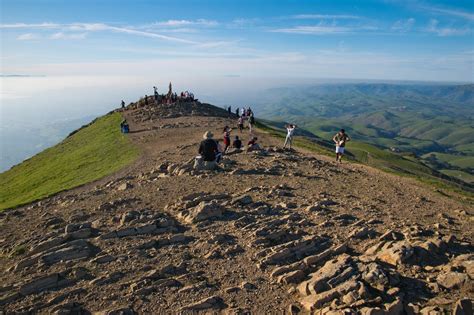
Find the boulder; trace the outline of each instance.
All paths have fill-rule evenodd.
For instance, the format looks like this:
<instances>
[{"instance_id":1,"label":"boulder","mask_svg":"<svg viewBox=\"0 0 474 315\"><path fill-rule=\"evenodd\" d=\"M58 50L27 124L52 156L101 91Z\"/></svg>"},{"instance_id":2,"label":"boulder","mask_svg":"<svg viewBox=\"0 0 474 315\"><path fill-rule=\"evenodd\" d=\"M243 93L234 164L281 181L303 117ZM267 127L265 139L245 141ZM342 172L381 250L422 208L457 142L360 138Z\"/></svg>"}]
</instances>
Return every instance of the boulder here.
<instances>
[{"instance_id":1,"label":"boulder","mask_svg":"<svg viewBox=\"0 0 474 315\"><path fill-rule=\"evenodd\" d=\"M438 274L437 280L436 278L438 284L447 289L455 289L460 288L466 283L469 281L469 277L466 274L458 272L446 272L448 273L443 273L439 275Z\"/></svg>"},{"instance_id":2,"label":"boulder","mask_svg":"<svg viewBox=\"0 0 474 315\"><path fill-rule=\"evenodd\" d=\"M400 265L405 263L413 256L414 250L412 246L408 242L404 241L398 242L388 242L384 244L380 250L377 255L377 259L379 260L395 266Z\"/></svg>"},{"instance_id":3,"label":"boulder","mask_svg":"<svg viewBox=\"0 0 474 315\"><path fill-rule=\"evenodd\" d=\"M179 215L185 222L190 223L196 223L202 221L219 218L223 216L224 208L223 206L214 201L210 202L203 202L193 208L185 211Z\"/></svg>"}]
</instances>

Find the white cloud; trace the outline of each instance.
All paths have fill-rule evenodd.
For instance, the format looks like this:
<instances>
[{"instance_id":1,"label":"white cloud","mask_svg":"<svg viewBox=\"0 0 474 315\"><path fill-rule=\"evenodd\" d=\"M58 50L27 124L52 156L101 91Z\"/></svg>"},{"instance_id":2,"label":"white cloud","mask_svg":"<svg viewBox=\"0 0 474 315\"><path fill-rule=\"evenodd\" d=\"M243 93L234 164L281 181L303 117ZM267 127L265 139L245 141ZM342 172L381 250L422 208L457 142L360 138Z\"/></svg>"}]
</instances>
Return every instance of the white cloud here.
<instances>
[{"instance_id":1,"label":"white cloud","mask_svg":"<svg viewBox=\"0 0 474 315\"><path fill-rule=\"evenodd\" d=\"M270 32L277 33L299 34L316 35L344 34L347 34L359 32L371 32L379 30L377 27L367 25L363 26L348 26L326 25L321 23L317 25L304 25L285 28L281 28L270 30Z\"/></svg>"},{"instance_id":2,"label":"white cloud","mask_svg":"<svg viewBox=\"0 0 474 315\"><path fill-rule=\"evenodd\" d=\"M415 23L415 19L414 18L410 18L408 19L402 19L397 21L392 25L391 29L394 31L402 32L406 32L410 31L413 27Z\"/></svg>"},{"instance_id":3,"label":"white cloud","mask_svg":"<svg viewBox=\"0 0 474 315\"><path fill-rule=\"evenodd\" d=\"M459 17L472 21L474 21L474 13L466 11L455 10L449 9L440 8L428 6L423 6L423 8L433 12L448 15Z\"/></svg>"},{"instance_id":4,"label":"white cloud","mask_svg":"<svg viewBox=\"0 0 474 315\"><path fill-rule=\"evenodd\" d=\"M219 24L217 21L204 19L199 19L195 20L171 20L156 22L151 25L153 25L157 26L176 27L189 26L193 25L200 26L204 26L211 27L216 26Z\"/></svg>"},{"instance_id":5,"label":"white cloud","mask_svg":"<svg viewBox=\"0 0 474 315\"><path fill-rule=\"evenodd\" d=\"M56 28L60 27L60 24L52 23L45 23L33 24L19 23L16 23L12 24L0 24L0 29L20 29L24 28L33 29L43 29Z\"/></svg>"},{"instance_id":6,"label":"white cloud","mask_svg":"<svg viewBox=\"0 0 474 315\"><path fill-rule=\"evenodd\" d=\"M121 33L164 40L183 43L190 44L197 44L197 42L190 40L164 35L158 33L146 31L142 31L131 28L121 27L112 26L107 24L101 23L83 23L61 24L49 23L33 24L17 23L15 24L0 24L0 29L57 29L73 31L94 32L107 31Z\"/></svg>"},{"instance_id":7,"label":"white cloud","mask_svg":"<svg viewBox=\"0 0 474 315\"><path fill-rule=\"evenodd\" d=\"M347 15L343 14L339 15L317 14L298 14L300 15L295 15L291 16L292 18L297 19L360 19L360 17L359 16L351 15Z\"/></svg>"},{"instance_id":8,"label":"white cloud","mask_svg":"<svg viewBox=\"0 0 474 315\"><path fill-rule=\"evenodd\" d=\"M53 34L49 37L50 39L59 40L61 39L66 40L78 40L85 39L87 34L88 33L67 33L59 32Z\"/></svg>"},{"instance_id":9,"label":"white cloud","mask_svg":"<svg viewBox=\"0 0 474 315\"><path fill-rule=\"evenodd\" d=\"M355 31L355 29L350 27L332 26L325 26L319 25L317 26L298 26L287 28L283 28L270 30L270 32L282 33L299 34L321 35L334 34L344 34L351 33Z\"/></svg>"},{"instance_id":10,"label":"white cloud","mask_svg":"<svg viewBox=\"0 0 474 315\"><path fill-rule=\"evenodd\" d=\"M435 19L431 19L425 31L436 34L443 37L446 36L460 36L470 34L472 33L472 30L468 28L464 28L460 29L461 28L443 27L439 27L439 21Z\"/></svg>"},{"instance_id":11,"label":"white cloud","mask_svg":"<svg viewBox=\"0 0 474 315\"><path fill-rule=\"evenodd\" d=\"M26 41L33 40L37 40L41 38L38 34L28 33L20 35L17 38L17 40Z\"/></svg>"}]
</instances>

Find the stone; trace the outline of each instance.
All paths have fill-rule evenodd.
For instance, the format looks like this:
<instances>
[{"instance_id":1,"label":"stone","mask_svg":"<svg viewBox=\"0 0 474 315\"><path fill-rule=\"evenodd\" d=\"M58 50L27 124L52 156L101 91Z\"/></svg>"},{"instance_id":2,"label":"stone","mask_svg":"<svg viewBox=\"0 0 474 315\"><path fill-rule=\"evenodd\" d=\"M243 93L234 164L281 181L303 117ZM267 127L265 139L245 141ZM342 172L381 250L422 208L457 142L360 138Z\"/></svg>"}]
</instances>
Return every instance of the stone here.
<instances>
[{"instance_id":1,"label":"stone","mask_svg":"<svg viewBox=\"0 0 474 315\"><path fill-rule=\"evenodd\" d=\"M253 201L252 197L249 195L246 195L242 196L232 199L231 204L235 205L236 204L243 205L247 205L252 203Z\"/></svg>"},{"instance_id":2,"label":"stone","mask_svg":"<svg viewBox=\"0 0 474 315\"><path fill-rule=\"evenodd\" d=\"M217 296L212 296L207 298L206 298L199 301L195 303L185 306L180 309L181 312L186 311L192 311L190 312L200 311L208 309L218 309L222 308L223 304L224 304L222 298L221 298Z\"/></svg>"},{"instance_id":3,"label":"stone","mask_svg":"<svg viewBox=\"0 0 474 315\"><path fill-rule=\"evenodd\" d=\"M37 278L20 286L19 291L24 296L32 294L41 292L45 290L56 288L60 279L60 275L58 273L54 273L49 275Z\"/></svg>"},{"instance_id":4,"label":"stone","mask_svg":"<svg viewBox=\"0 0 474 315\"><path fill-rule=\"evenodd\" d=\"M202 201L195 208L185 211L179 215L185 222L190 223L195 223L207 220L219 218L223 216L224 207L214 201L210 202L206 202Z\"/></svg>"},{"instance_id":5,"label":"stone","mask_svg":"<svg viewBox=\"0 0 474 315\"><path fill-rule=\"evenodd\" d=\"M106 254L107 255L102 255L95 258L90 261L93 263L101 264L111 262L115 260L116 260L116 258L110 255Z\"/></svg>"},{"instance_id":6,"label":"stone","mask_svg":"<svg viewBox=\"0 0 474 315\"><path fill-rule=\"evenodd\" d=\"M304 271L300 270L295 270L280 276L277 281L279 283L289 284L292 283L298 283L302 280L304 279L305 275Z\"/></svg>"},{"instance_id":7,"label":"stone","mask_svg":"<svg viewBox=\"0 0 474 315\"><path fill-rule=\"evenodd\" d=\"M332 301L338 298L343 296L349 292L353 291L357 291L360 287L361 283L353 280L352 281L348 281L330 290L319 293L314 293L307 296L303 298L300 302L306 310L311 312L316 309L320 308L327 303Z\"/></svg>"},{"instance_id":8,"label":"stone","mask_svg":"<svg viewBox=\"0 0 474 315\"><path fill-rule=\"evenodd\" d=\"M130 211L122 214L120 218L120 225L123 225L139 217L139 212L135 211Z\"/></svg>"},{"instance_id":9,"label":"stone","mask_svg":"<svg viewBox=\"0 0 474 315\"><path fill-rule=\"evenodd\" d=\"M395 266L403 264L407 262L414 254L414 249L408 242L402 241L400 242L388 242L384 244L377 255L377 259L387 263Z\"/></svg>"},{"instance_id":10,"label":"stone","mask_svg":"<svg viewBox=\"0 0 474 315\"><path fill-rule=\"evenodd\" d=\"M77 240L66 244L67 246L48 253L42 256L41 259L45 264L51 265L61 261L66 261L80 259L88 258L94 255L95 253L91 244L85 241L81 240Z\"/></svg>"},{"instance_id":11,"label":"stone","mask_svg":"<svg viewBox=\"0 0 474 315\"><path fill-rule=\"evenodd\" d=\"M257 289L255 288L257 287L253 284L246 281L245 281L241 283L240 287L243 289L247 290L248 291Z\"/></svg>"},{"instance_id":12,"label":"stone","mask_svg":"<svg viewBox=\"0 0 474 315\"><path fill-rule=\"evenodd\" d=\"M117 190L122 191L123 191L133 188L133 185L127 182L126 183L122 183L122 184L118 186Z\"/></svg>"},{"instance_id":13,"label":"stone","mask_svg":"<svg viewBox=\"0 0 474 315\"><path fill-rule=\"evenodd\" d=\"M438 275L437 279L436 279L438 284L447 289L456 289L460 288L466 283L469 281L469 277L466 274L458 272L449 272Z\"/></svg>"},{"instance_id":14,"label":"stone","mask_svg":"<svg viewBox=\"0 0 474 315\"><path fill-rule=\"evenodd\" d=\"M358 229L353 230L348 236L348 238L356 238L361 239L365 238L370 234L374 232L368 228L364 226Z\"/></svg>"}]
</instances>

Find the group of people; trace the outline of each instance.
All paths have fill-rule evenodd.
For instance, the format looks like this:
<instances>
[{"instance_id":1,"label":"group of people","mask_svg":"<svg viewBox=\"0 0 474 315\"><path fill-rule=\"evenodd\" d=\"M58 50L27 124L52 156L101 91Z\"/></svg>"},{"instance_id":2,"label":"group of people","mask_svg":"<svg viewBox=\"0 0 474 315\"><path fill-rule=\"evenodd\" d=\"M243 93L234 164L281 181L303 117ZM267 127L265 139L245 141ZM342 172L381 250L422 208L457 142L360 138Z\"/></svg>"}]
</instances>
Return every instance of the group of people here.
<instances>
[{"instance_id":1,"label":"group of people","mask_svg":"<svg viewBox=\"0 0 474 315\"><path fill-rule=\"evenodd\" d=\"M227 126L225 126L223 130L223 136L224 148L220 145L218 140L213 139L213 133L207 130L203 136L204 140L200 144L198 152L200 154L197 158L198 163L203 163L207 165L205 168L212 169L216 168L218 164L221 160L223 155L229 152L230 148L237 149L240 153L243 146L241 141L237 135L231 144L231 135L232 129ZM342 129L332 138L336 146L336 162L342 163L342 158L344 154L345 144L352 139L346 134L344 129ZM287 133L283 147L284 149L288 148L291 150L295 129L298 127L294 124L289 124L285 126ZM262 150L257 142L258 138L256 136L252 136L248 142L246 150L248 152L259 150Z\"/></svg>"},{"instance_id":2,"label":"group of people","mask_svg":"<svg viewBox=\"0 0 474 315\"><path fill-rule=\"evenodd\" d=\"M212 132L206 131L204 134L198 150L199 155L196 159L197 163L206 165L205 168L212 169L216 168L218 163L220 163L223 155L230 152L231 148L236 152L241 152L244 147L241 139L236 135L233 141L231 141L231 131L233 130L226 125L223 130L223 138L224 146L220 145L219 141L213 138L214 136ZM262 150L257 142L258 138L253 135L248 142L246 148L247 152Z\"/></svg>"},{"instance_id":3,"label":"group of people","mask_svg":"<svg viewBox=\"0 0 474 315\"><path fill-rule=\"evenodd\" d=\"M179 95L175 92L173 92L172 88L172 84L170 81L168 93L164 94L159 94L157 86L153 86L153 100L154 105L167 104L171 104L182 101L187 102L198 100L194 98L194 94L188 91L182 91ZM146 106L150 105L150 100L149 100L151 96L145 95L143 99L139 103L140 106ZM122 99L122 109L126 105Z\"/></svg>"}]
</instances>

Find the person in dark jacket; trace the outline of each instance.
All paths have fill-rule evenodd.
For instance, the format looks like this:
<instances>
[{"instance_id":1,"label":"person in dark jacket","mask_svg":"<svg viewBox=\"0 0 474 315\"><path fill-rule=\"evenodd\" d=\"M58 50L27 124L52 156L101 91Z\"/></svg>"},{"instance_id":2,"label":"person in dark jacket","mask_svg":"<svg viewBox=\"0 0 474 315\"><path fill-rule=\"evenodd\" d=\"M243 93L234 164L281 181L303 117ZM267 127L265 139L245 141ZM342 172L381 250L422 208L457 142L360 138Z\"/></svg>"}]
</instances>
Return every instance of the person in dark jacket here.
<instances>
[{"instance_id":1,"label":"person in dark jacket","mask_svg":"<svg viewBox=\"0 0 474 315\"><path fill-rule=\"evenodd\" d=\"M236 137L235 135L235 140L234 140L232 145L233 147L233 148L237 149L241 149L242 147L242 142L237 135Z\"/></svg>"},{"instance_id":2,"label":"person in dark jacket","mask_svg":"<svg viewBox=\"0 0 474 315\"><path fill-rule=\"evenodd\" d=\"M207 161L211 162L216 160L216 155L218 151L218 149L217 142L213 139L213 135L210 131L206 131L203 136L204 139L200 144L198 153L202 156L203 161Z\"/></svg>"}]
</instances>

